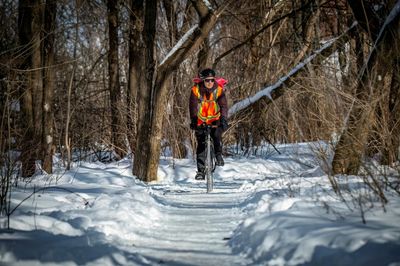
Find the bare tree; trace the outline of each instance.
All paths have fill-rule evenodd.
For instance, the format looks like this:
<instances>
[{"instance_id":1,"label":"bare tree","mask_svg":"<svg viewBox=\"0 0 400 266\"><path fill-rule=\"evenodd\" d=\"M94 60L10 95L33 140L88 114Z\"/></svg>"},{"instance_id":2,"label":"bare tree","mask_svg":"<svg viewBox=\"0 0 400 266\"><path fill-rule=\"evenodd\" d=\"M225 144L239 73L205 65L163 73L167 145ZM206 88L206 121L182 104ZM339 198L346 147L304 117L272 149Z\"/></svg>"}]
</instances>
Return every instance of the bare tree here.
<instances>
[{"instance_id":1,"label":"bare tree","mask_svg":"<svg viewBox=\"0 0 400 266\"><path fill-rule=\"evenodd\" d=\"M118 50L118 15L117 0L107 0L108 16L109 42L108 64L109 74L110 105L111 107L111 130L113 147L118 159L120 159L126 154L126 150L124 142L125 136L125 129L121 106L123 106L122 101L121 89L120 86Z\"/></svg>"},{"instance_id":2,"label":"bare tree","mask_svg":"<svg viewBox=\"0 0 400 266\"><path fill-rule=\"evenodd\" d=\"M23 134L21 158L22 164L22 175L26 177L33 175L35 170L35 161L40 158L41 143L42 123L42 100L43 92L42 73L41 32L43 16L42 4L40 0L30 1L23 0L19 2L19 33L20 45L24 47L25 55L21 68L22 76L24 79L24 85L21 91L22 109L22 119L25 130Z\"/></svg>"},{"instance_id":3,"label":"bare tree","mask_svg":"<svg viewBox=\"0 0 400 266\"><path fill-rule=\"evenodd\" d=\"M153 54L154 44L155 23L149 19L156 14L157 1L152 1L146 2L144 32L147 36L145 41L146 45L146 78L147 82L146 95L142 91L139 101L138 140L135 157L133 173L143 180L148 181L157 180L157 174L161 144L163 121L167 96L166 82L171 74L188 55L192 51L197 48L208 34L215 24L221 11L216 12L208 8L203 1L192 1L198 12L207 14L193 27L184 35L179 43L179 47L175 47L158 66L156 73Z\"/></svg>"},{"instance_id":4,"label":"bare tree","mask_svg":"<svg viewBox=\"0 0 400 266\"><path fill-rule=\"evenodd\" d=\"M127 118L128 138L131 151L134 155L136 147L137 126L136 124L138 115L137 114L137 98L138 92L141 92L145 88L144 71L144 59L143 55L145 50L144 47L144 43L142 34L144 21L144 0L131 0L130 8L129 36L129 62L127 100Z\"/></svg>"},{"instance_id":5,"label":"bare tree","mask_svg":"<svg viewBox=\"0 0 400 266\"><path fill-rule=\"evenodd\" d=\"M44 19L44 39L43 43L44 69L43 100L43 116L42 120L43 126L42 142L43 146L43 169L48 173L52 173L52 163L54 150L53 147L53 140L54 136L53 127L54 123L53 118L53 99L55 79L54 74L54 44L55 38L56 8L57 10L56 2L51 0L46 0Z\"/></svg>"},{"instance_id":6,"label":"bare tree","mask_svg":"<svg viewBox=\"0 0 400 266\"><path fill-rule=\"evenodd\" d=\"M21 87L22 111L22 128L25 129L23 133L21 157L22 165L22 175L26 177L31 176L35 170L35 161L40 160L43 168L48 173L52 173L53 139L53 113L52 108L53 102L54 80L54 53L56 6L55 1L48 1L44 2L40 1L19 1L19 38L22 49L23 58L20 75L24 80Z\"/></svg>"},{"instance_id":7,"label":"bare tree","mask_svg":"<svg viewBox=\"0 0 400 266\"><path fill-rule=\"evenodd\" d=\"M400 12L392 13L390 22L384 25L372 10L373 3L368 3L353 1L348 1L358 22L359 21L362 28L367 31L374 45L365 66L361 70L359 77L356 81L356 93L353 106L349 114L349 118L335 150L335 156L332 163L332 167L333 173L357 174L360 167L362 158L365 153L370 132L375 120L375 112L377 105L380 100L379 91L384 91L383 84L385 83L379 82L379 76L385 77L388 70L388 77L392 80L393 76L391 70L393 69L394 73L399 73L398 65L397 63L400 57L400 51L397 49L400 37L398 32ZM398 120L398 116L392 114L390 120L394 121ZM393 125L391 131L398 132L398 125ZM388 5L388 11L391 11L395 4ZM394 143L398 142L398 135L394 135ZM391 99L396 101L394 106L397 105L398 97ZM397 87L395 78L393 87ZM392 144L393 140L387 142ZM388 65L394 68L387 68Z\"/></svg>"}]
</instances>

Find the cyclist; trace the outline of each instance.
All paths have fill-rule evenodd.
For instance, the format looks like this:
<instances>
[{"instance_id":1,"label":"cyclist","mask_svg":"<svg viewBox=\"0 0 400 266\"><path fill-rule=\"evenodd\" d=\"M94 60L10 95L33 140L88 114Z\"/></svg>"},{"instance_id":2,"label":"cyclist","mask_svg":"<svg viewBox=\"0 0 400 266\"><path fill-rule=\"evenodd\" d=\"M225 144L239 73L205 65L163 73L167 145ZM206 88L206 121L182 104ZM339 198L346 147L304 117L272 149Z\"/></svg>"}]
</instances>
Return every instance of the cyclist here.
<instances>
[{"instance_id":1,"label":"cyclist","mask_svg":"<svg viewBox=\"0 0 400 266\"><path fill-rule=\"evenodd\" d=\"M206 141L206 135L205 130L201 128L204 124L216 126L211 129L211 135L213 142L216 161L216 165L221 166L225 165L222 156L222 133L227 130L228 126L227 119L228 108L227 99L223 87L226 82L227 81L221 78L216 81L215 71L210 68L205 68L199 74L199 78L195 79L196 84L192 88L189 101L189 106L191 122L190 127L191 129L195 130L197 142L196 156L197 162L197 173L195 177L196 180L200 180L205 179Z\"/></svg>"}]
</instances>

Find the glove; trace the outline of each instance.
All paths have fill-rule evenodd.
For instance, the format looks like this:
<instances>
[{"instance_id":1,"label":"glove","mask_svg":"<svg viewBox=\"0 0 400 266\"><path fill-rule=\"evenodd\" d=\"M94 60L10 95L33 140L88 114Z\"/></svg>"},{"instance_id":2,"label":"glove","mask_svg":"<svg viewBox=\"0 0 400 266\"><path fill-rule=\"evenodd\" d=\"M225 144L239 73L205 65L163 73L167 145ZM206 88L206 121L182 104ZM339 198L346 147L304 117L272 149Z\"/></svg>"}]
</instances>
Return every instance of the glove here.
<instances>
[{"instance_id":1,"label":"glove","mask_svg":"<svg viewBox=\"0 0 400 266\"><path fill-rule=\"evenodd\" d=\"M197 129L197 117L192 117L191 119L190 128L193 130Z\"/></svg>"},{"instance_id":2,"label":"glove","mask_svg":"<svg viewBox=\"0 0 400 266\"><path fill-rule=\"evenodd\" d=\"M229 128L228 122L227 121L225 117L221 117L220 120L220 126L224 132Z\"/></svg>"}]
</instances>

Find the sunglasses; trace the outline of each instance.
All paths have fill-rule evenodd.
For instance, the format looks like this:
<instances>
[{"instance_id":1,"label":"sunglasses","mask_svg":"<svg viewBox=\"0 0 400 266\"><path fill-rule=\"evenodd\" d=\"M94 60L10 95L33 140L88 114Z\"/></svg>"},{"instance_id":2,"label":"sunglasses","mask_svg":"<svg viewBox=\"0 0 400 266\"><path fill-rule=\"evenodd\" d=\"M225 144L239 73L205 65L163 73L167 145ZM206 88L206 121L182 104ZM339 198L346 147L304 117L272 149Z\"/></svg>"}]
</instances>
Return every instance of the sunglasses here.
<instances>
[{"instance_id":1,"label":"sunglasses","mask_svg":"<svg viewBox=\"0 0 400 266\"><path fill-rule=\"evenodd\" d=\"M216 81L213 79L204 79L204 82L208 83Z\"/></svg>"}]
</instances>

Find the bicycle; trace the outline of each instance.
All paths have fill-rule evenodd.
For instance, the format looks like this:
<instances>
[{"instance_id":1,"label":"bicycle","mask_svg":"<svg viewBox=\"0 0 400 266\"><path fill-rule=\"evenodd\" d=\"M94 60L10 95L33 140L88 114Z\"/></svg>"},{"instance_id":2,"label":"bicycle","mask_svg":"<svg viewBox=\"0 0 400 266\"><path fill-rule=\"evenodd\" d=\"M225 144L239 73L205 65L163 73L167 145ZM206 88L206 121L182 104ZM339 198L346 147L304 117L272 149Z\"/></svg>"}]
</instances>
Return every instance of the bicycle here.
<instances>
[{"instance_id":1,"label":"bicycle","mask_svg":"<svg viewBox=\"0 0 400 266\"><path fill-rule=\"evenodd\" d=\"M211 136L211 132L212 128L216 128L216 126L209 125L205 125L204 127L203 125L206 135L206 150L205 171L205 177L206 181L207 193L210 193L213 189L214 184L213 175L214 172L216 167L216 160L214 152L214 147L213 142Z\"/></svg>"}]
</instances>

